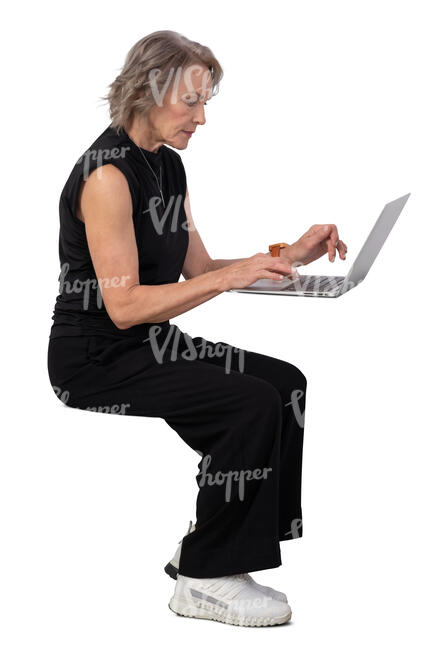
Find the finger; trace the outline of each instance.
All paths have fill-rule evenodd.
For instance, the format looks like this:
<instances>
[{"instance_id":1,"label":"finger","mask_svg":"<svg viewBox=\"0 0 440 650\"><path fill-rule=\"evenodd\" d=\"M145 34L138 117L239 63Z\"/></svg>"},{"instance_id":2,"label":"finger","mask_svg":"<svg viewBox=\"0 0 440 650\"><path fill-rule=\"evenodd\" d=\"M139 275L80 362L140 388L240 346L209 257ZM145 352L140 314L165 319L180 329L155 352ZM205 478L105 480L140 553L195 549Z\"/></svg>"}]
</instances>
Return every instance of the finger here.
<instances>
[{"instance_id":1,"label":"finger","mask_svg":"<svg viewBox=\"0 0 440 650\"><path fill-rule=\"evenodd\" d=\"M330 242L329 247L330 257L330 261L333 262L336 256L336 249L339 241L339 237L337 228L335 224L329 224L329 236Z\"/></svg>"},{"instance_id":2,"label":"finger","mask_svg":"<svg viewBox=\"0 0 440 650\"><path fill-rule=\"evenodd\" d=\"M328 253L329 261L333 262L334 260L334 253L335 249L332 241L329 237L326 241Z\"/></svg>"},{"instance_id":3,"label":"finger","mask_svg":"<svg viewBox=\"0 0 440 650\"><path fill-rule=\"evenodd\" d=\"M284 275L268 271L269 270L262 270L259 275L260 275L260 279L264 279L281 280L285 278L285 276Z\"/></svg>"},{"instance_id":4,"label":"finger","mask_svg":"<svg viewBox=\"0 0 440 650\"><path fill-rule=\"evenodd\" d=\"M330 236L332 247L331 245L332 253L332 262L335 259L337 246L339 242L339 236L337 228L335 224L331 224L331 232Z\"/></svg>"},{"instance_id":5,"label":"finger","mask_svg":"<svg viewBox=\"0 0 440 650\"><path fill-rule=\"evenodd\" d=\"M329 261L333 262L335 258L335 246L333 241L330 236L325 240L325 244L327 248L327 250Z\"/></svg>"},{"instance_id":6,"label":"finger","mask_svg":"<svg viewBox=\"0 0 440 650\"><path fill-rule=\"evenodd\" d=\"M345 244L342 240L339 240L337 247L341 259L346 259L347 246Z\"/></svg>"},{"instance_id":7,"label":"finger","mask_svg":"<svg viewBox=\"0 0 440 650\"><path fill-rule=\"evenodd\" d=\"M339 241L339 235L337 227L335 224L331 224L330 227L330 235L332 239L333 244L336 246Z\"/></svg>"}]
</instances>

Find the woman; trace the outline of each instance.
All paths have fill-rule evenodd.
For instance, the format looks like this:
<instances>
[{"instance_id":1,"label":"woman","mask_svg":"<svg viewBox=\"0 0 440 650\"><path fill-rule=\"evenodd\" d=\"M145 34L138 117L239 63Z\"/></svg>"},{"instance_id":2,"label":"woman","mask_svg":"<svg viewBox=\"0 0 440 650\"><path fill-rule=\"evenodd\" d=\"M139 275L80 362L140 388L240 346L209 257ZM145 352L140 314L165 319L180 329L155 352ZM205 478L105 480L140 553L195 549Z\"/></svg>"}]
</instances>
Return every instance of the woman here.
<instances>
[{"instance_id":1,"label":"woman","mask_svg":"<svg viewBox=\"0 0 440 650\"><path fill-rule=\"evenodd\" d=\"M123 414L163 418L189 446L201 454L196 523L185 536L165 570L177 581L169 607L178 614L242 625L276 625L291 619L291 609L284 594L256 583L248 573L281 565L280 541L302 536L301 478L306 379L299 369L285 361L184 333L169 320L233 288L243 288L262 278L276 280L292 273L293 266L309 263L327 253L333 261L337 250L344 260L347 248L339 238L336 225L314 226L295 243L281 247L279 257L261 253L243 259L213 259L209 256L192 219L184 165L175 149L184 150L197 127L205 123L204 105L216 93L223 71L211 50L172 31L158 31L143 38L129 51L122 71L111 85L108 97L112 122L76 162L60 197L60 290L55 306L48 351L49 378L58 398L71 407Z\"/></svg>"}]
</instances>

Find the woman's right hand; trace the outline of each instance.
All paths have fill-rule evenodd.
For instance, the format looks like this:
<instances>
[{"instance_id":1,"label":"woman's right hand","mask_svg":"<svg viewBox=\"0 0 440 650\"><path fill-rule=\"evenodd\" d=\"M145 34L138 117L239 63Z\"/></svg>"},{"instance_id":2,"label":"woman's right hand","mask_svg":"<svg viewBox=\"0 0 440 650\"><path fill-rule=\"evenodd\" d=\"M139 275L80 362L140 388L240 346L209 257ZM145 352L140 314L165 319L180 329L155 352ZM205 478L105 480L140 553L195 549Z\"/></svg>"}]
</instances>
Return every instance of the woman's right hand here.
<instances>
[{"instance_id":1,"label":"woman's right hand","mask_svg":"<svg viewBox=\"0 0 440 650\"><path fill-rule=\"evenodd\" d=\"M284 258L278 257L273 257L269 254L262 253L258 253L252 256L218 269L218 273L222 275L222 279L224 290L239 289L247 287L260 279L280 280L288 276L297 277L297 271Z\"/></svg>"}]
</instances>

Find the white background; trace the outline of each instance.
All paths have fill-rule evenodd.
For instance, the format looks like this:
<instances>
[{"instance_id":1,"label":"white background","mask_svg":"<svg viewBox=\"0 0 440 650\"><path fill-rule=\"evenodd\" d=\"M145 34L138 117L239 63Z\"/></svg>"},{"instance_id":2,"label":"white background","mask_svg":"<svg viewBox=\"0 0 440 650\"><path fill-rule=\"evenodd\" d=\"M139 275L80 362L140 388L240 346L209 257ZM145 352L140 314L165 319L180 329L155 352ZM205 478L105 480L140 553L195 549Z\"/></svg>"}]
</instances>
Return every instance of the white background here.
<instances>
[{"instance_id":1,"label":"white background","mask_svg":"<svg viewBox=\"0 0 440 650\"><path fill-rule=\"evenodd\" d=\"M342 1L208 3L204 2L16 3L3 12L2 224L3 398L0 467L1 508L0 641L3 649L140 649L170 642L186 649L249 642L260 649L271 643L298 648L438 648L439 519L438 330L439 162L439 24L436 2ZM335 223L349 248L346 262L323 258L307 268L307 272L345 274L385 203L411 191L410 199L365 282L338 300L226 293L173 320L183 331L285 359L299 367L308 379L303 476L304 538L282 544L282 567L252 574L255 579L287 592L293 611L292 623L277 628L249 629L178 617L167 608L175 585L162 570L195 514L197 456L161 419L111 416L68 409L53 394L46 371L47 341L58 284L58 198L76 159L109 124L107 105L99 99L119 72L129 48L143 36L160 29L172 29L211 47L225 71L219 93L206 107L206 122L181 153L186 170L194 220L212 257L244 257L266 249L268 242L297 240L313 223Z\"/></svg>"}]
</instances>

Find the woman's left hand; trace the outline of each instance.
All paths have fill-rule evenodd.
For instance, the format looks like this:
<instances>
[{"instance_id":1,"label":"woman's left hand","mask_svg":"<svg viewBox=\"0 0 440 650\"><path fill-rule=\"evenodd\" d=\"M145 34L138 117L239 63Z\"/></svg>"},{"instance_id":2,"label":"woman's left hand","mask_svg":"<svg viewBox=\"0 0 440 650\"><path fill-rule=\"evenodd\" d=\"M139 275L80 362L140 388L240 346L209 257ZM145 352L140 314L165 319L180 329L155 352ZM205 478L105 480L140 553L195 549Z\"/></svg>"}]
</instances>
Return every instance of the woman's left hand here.
<instances>
[{"instance_id":1,"label":"woman's left hand","mask_svg":"<svg viewBox=\"0 0 440 650\"><path fill-rule=\"evenodd\" d=\"M293 264L305 265L310 263L328 253L329 259L332 263L335 259L337 249L339 253L340 259L345 260L346 256L347 248L346 244L340 239L337 228L335 224L315 224L297 241L290 246L281 250L284 256L290 260Z\"/></svg>"}]
</instances>

